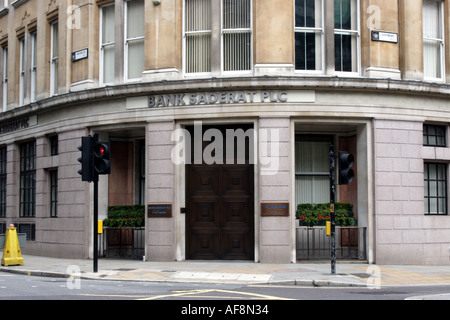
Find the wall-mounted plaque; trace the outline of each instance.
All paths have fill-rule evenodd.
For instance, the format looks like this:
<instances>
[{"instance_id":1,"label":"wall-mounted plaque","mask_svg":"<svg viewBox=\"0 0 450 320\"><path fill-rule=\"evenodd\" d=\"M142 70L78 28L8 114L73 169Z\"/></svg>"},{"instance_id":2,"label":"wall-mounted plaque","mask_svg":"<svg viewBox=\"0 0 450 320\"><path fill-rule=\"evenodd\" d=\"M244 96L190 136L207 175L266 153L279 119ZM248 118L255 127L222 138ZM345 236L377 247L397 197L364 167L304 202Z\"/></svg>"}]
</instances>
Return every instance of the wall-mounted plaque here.
<instances>
[{"instance_id":1,"label":"wall-mounted plaque","mask_svg":"<svg viewBox=\"0 0 450 320\"><path fill-rule=\"evenodd\" d=\"M172 217L172 204L148 204L147 210L147 214L148 218L165 218Z\"/></svg>"},{"instance_id":2,"label":"wall-mounted plaque","mask_svg":"<svg viewBox=\"0 0 450 320\"><path fill-rule=\"evenodd\" d=\"M261 216L289 216L289 203L261 203Z\"/></svg>"},{"instance_id":3,"label":"wall-mounted plaque","mask_svg":"<svg viewBox=\"0 0 450 320\"><path fill-rule=\"evenodd\" d=\"M371 37L372 35L372 41L377 41L393 43L398 43L398 33L386 32L372 30Z\"/></svg>"}]
</instances>

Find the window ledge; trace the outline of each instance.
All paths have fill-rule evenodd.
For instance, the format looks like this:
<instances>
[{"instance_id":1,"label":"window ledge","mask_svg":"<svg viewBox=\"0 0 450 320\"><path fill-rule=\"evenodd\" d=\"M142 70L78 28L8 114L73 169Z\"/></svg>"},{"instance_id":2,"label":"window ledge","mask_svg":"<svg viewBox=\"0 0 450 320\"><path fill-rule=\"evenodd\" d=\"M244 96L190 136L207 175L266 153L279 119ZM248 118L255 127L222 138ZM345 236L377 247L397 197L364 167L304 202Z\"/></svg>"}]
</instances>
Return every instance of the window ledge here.
<instances>
[{"instance_id":1,"label":"window ledge","mask_svg":"<svg viewBox=\"0 0 450 320\"><path fill-rule=\"evenodd\" d=\"M11 5L12 5L14 9L16 9L22 5L23 4L29 1L27 0L17 0L11 3Z\"/></svg>"}]
</instances>

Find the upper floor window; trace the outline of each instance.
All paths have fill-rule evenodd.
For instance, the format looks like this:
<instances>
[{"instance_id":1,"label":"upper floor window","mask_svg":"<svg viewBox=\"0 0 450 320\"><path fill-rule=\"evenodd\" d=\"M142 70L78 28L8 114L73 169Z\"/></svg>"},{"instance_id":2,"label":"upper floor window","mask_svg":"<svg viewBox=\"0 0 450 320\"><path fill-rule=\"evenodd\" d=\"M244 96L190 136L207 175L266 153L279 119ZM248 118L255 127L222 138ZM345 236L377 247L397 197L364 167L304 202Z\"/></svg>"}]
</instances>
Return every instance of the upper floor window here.
<instances>
[{"instance_id":1,"label":"upper floor window","mask_svg":"<svg viewBox=\"0 0 450 320\"><path fill-rule=\"evenodd\" d=\"M424 78L432 80L443 80L444 76L444 36L443 1L433 0L423 0L423 50L424 72Z\"/></svg>"},{"instance_id":2,"label":"upper floor window","mask_svg":"<svg viewBox=\"0 0 450 320\"><path fill-rule=\"evenodd\" d=\"M145 34L144 5L144 0L130 0L125 2L125 44L125 79L128 80L141 79L144 68L144 38Z\"/></svg>"},{"instance_id":3,"label":"upper floor window","mask_svg":"<svg viewBox=\"0 0 450 320\"><path fill-rule=\"evenodd\" d=\"M323 55L322 51L323 43L323 29L322 0L295 0L295 70L314 70L321 71L323 68Z\"/></svg>"},{"instance_id":4,"label":"upper floor window","mask_svg":"<svg viewBox=\"0 0 450 320\"><path fill-rule=\"evenodd\" d=\"M110 84L114 82L114 78L115 40L115 9L114 5L108 5L100 8L100 76L100 84Z\"/></svg>"},{"instance_id":5,"label":"upper floor window","mask_svg":"<svg viewBox=\"0 0 450 320\"><path fill-rule=\"evenodd\" d=\"M251 0L221 0L219 3L211 0L185 0L184 15L184 61L186 73L209 73L216 69L222 72L235 72L250 71L252 67L252 9ZM212 15L216 12L221 12L221 17ZM213 30L220 30L220 34L213 34ZM217 56L212 56L213 51Z\"/></svg>"},{"instance_id":6,"label":"upper floor window","mask_svg":"<svg viewBox=\"0 0 450 320\"><path fill-rule=\"evenodd\" d=\"M359 72L359 13L359 0L335 0L334 2L335 22L334 30L335 38L335 67L336 71L345 72Z\"/></svg>"},{"instance_id":7,"label":"upper floor window","mask_svg":"<svg viewBox=\"0 0 450 320\"><path fill-rule=\"evenodd\" d=\"M3 111L7 111L8 93L8 47L6 46L4 47L3 48L3 64L2 81L3 87L2 85L2 90L3 98L2 96Z\"/></svg>"},{"instance_id":8,"label":"upper floor window","mask_svg":"<svg viewBox=\"0 0 450 320\"><path fill-rule=\"evenodd\" d=\"M251 0L222 0L222 48L223 52L222 55L223 59L222 68L223 71L242 71L251 70L252 33Z\"/></svg>"},{"instance_id":9,"label":"upper floor window","mask_svg":"<svg viewBox=\"0 0 450 320\"><path fill-rule=\"evenodd\" d=\"M59 22L55 21L51 23L51 42L50 53L51 53L50 60L50 96L58 94L58 56L59 52L58 35L58 23Z\"/></svg>"},{"instance_id":10,"label":"upper floor window","mask_svg":"<svg viewBox=\"0 0 450 320\"><path fill-rule=\"evenodd\" d=\"M426 124L423 127L423 144L426 146L446 147L446 128L445 126Z\"/></svg>"},{"instance_id":11,"label":"upper floor window","mask_svg":"<svg viewBox=\"0 0 450 320\"><path fill-rule=\"evenodd\" d=\"M25 39L26 38L22 37L19 40L19 104L20 106L24 104L25 94Z\"/></svg>"},{"instance_id":12,"label":"upper floor window","mask_svg":"<svg viewBox=\"0 0 450 320\"><path fill-rule=\"evenodd\" d=\"M37 32L35 31L31 33L31 69L30 90L30 98L31 102L37 101L36 100L36 83L37 77L36 73L37 69Z\"/></svg>"},{"instance_id":13,"label":"upper floor window","mask_svg":"<svg viewBox=\"0 0 450 320\"><path fill-rule=\"evenodd\" d=\"M186 73L200 73L211 72L211 34L212 30L211 21L211 0L185 0L185 21L184 28L185 36L185 69Z\"/></svg>"}]
</instances>

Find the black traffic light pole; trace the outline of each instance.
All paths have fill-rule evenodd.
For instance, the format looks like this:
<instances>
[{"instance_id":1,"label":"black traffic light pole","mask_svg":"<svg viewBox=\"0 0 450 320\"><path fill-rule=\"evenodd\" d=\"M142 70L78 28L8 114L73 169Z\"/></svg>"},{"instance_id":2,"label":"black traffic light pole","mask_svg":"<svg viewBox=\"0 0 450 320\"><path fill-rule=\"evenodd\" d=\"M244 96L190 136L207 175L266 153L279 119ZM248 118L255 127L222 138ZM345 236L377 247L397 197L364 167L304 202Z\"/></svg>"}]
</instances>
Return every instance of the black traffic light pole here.
<instances>
[{"instance_id":1,"label":"black traffic light pole","mask_svg":"<svg viewBox=\"0 0 450 320\"><path fill-rule=\"evenodd\" d=\"M330 220L331 226L330 230L331 242L331 274L336 275L336 253L335 249L336 245L335 226L335 192L336 188L335 179L335 151L334 146L335 145L331 144L329 153L330 157ZM354 179L354 171L351 169L354 164L354 159L353 155L347 152L343 151L338 151L338 157L339 185L345 185L351 183Z\"/></svg>"},{"instance_id":2,"label":"black traffic light pole","mask_svg":"<svg viewBox=\"0 0 450 320\"><path fill-rule=\"evenodd\" d=\"M99 175L110 174L110 157L109 142L98 141L98 134L94 134L93 136L82 137L82 145L78 148L82 153L82 157L77 160L82 164L82 169L77 172L82 176L82 181L93 182L94 184L94 193L93 234L93 271L95 274L98 270L98 185Z\"/></svg>"},{"instance_id":3,"label":"black traffic light pole","mask_svg":"<svg viewBox=\"0 0 450 320\"><path fill-rule=\"evenodd\" d=\"M93 229L93 238L94 244L93 251L93 272L97 274L98 268L98 179L98 174L94 172L94 182L93 180L94 186L94 215L93 220L94 218L93 224L94 222Z\"/></svg>"},{"instance_id":4,"label":"black traffic light pole","mask_svg":"<svg viewBox=\"0 0 450 320\"><path fill-rule=\"evenodd\" d=\"M334 146L335 145L331 144L329 153L330 157L330 211L331 233L330 232L331 240L331 274L334 275L336 274L336 253L335 248L336 244L335 235L335 187L336 189L335 182L335 155Z\"/></svg>"}]
</instances>

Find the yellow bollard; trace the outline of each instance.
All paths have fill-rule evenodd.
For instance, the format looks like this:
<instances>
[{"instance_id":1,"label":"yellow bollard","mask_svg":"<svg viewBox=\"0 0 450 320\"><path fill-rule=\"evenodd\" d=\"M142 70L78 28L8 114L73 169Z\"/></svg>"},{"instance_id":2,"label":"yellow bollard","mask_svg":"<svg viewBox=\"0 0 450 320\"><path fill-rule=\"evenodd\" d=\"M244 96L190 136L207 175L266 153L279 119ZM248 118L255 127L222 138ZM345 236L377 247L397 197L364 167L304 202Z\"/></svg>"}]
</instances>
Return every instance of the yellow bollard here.
<instances>
[{"instance_id":1,"label":"yellow bollard","mask_svg":"<svg viewBox=\"0 0 450 320\"><path fill-rule=\"evenodd\" d=\"M102 220L98 220L98 232L96 233L101 234L103 233L103 222Z\"/></svg>"},{"instance_id":2,"label":"yellow bollard","mask_svg":"<svg viewBox=\"0 0 450 320\"><path fill-rule=\"evenodd\" d=\"M0 263L4 266L15 265L23 265L23 257L21 256L21 252L18 237L16 228L12 224L6 232L5 237L5 244L4 249L3 256Z\"/></svg>"}]
</instances>

